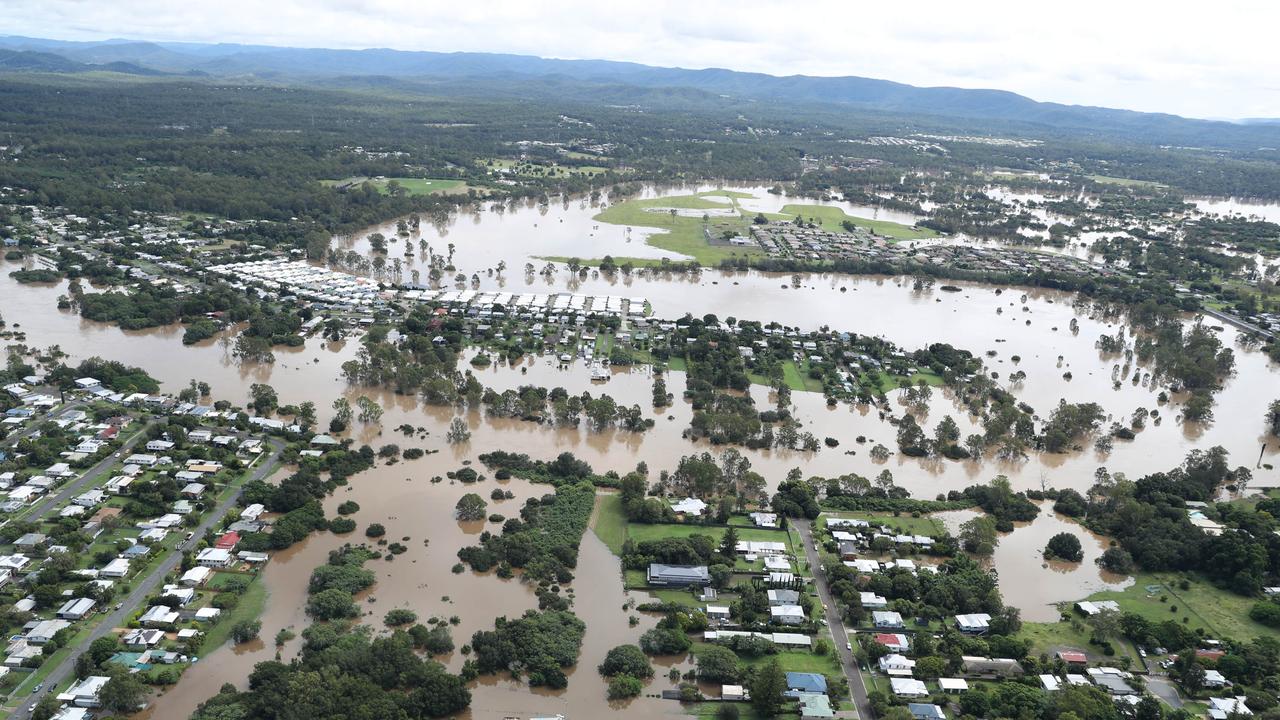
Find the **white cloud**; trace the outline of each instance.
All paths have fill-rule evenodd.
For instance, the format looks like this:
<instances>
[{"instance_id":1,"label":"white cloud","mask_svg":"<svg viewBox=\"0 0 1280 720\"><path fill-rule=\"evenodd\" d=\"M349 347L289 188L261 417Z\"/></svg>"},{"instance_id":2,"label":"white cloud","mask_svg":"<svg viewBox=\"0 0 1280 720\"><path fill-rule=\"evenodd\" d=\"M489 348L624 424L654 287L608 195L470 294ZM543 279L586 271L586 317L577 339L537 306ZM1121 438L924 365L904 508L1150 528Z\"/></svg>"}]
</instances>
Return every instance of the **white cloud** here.
<instances>
[{"instance_id":1,"label":"white cloud","mask_svg":"<svg viewBox=\"0 0 1280 720\"><path fill-rule=\"evenodd\" d=\"M1224 0L1211 6L1179 0L1160 3L1093 0L1049 4L1008 0L961 3L951 0L881 3L822 0L650 0L636 4L577 0L445 2L437 0L226 0L177 4L167 0L0 0L5 33L69 39L127 38L347 48L386 47L407 50L510 52L562 58L595 58L684 67L719 67L775 74L860 75L916 84L1006 89L1041 100L1169 112L1202 117L1280 116L1280 64L1271 56L1271 30L1280 18L1280 6L1252 0Z\"/></svg>"}]
</instances>

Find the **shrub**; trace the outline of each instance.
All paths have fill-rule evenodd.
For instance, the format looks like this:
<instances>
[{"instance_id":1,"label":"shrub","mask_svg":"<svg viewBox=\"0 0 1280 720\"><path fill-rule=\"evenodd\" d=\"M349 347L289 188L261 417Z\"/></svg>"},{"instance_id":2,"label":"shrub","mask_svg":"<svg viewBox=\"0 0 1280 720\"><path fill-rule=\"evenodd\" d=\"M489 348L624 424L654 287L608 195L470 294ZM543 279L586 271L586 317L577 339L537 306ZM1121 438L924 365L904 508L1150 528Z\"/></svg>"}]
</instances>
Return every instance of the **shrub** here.
<instances>
[{"instance_id":1,"label":"shrub","mask_svg":"<svg viewBox=\"0 0 1280 720\"><path fill-rule=\"evenodd\" d=\"M636 645L624 644L611 649L607 654L605 660L598 666L598 670L601 675L608 677L623 674L638 678L645 678L652 677L654 673L652 666L640 647Z\"/></svg>"},{"instance_id":2,"label":"shrub","mask_svg":"<svg viewBox=\"0 0 1280 720\"><path fill-rule=\"evenodd\" d=\"M643 690L643 683L638 679L628 675L618 675L611 679L608 688L608 698L612 700L629 698L639 696Z\"/></svg>"},{"instance_id":3,"label":"shrub","mask_svg":"<svg viewBox=\"0 0 1280 720\"><path fill-rule=\"evenodd\" d=\"M343 534L352 532L356 529L356 525L355 521L345 517L340 517L329 521L328 525L331 532L339 534Z\"/></svg>"},{"instance_id":4,"label":"shrub","mask_svg":"<svg viewBox=\"0 0 1280 720\"><path fill-rule=\"evenodd\" d=\"M417 621L417 615L414 611L403 608L396 608L387 612L384 618L384 624L391 627L406 625Z\"/></svg>"},{"instance_id":5,"label":"shrub","mask_svg":"<svg viewBox=\"0 0 1280 720\"><path fill-rule=\"evenodd\" d=\"M371 523L366 529L365 534L367 537L376 538L384 536L386 533L385 527L379 523Z\"/></svg>"}]
</instances>

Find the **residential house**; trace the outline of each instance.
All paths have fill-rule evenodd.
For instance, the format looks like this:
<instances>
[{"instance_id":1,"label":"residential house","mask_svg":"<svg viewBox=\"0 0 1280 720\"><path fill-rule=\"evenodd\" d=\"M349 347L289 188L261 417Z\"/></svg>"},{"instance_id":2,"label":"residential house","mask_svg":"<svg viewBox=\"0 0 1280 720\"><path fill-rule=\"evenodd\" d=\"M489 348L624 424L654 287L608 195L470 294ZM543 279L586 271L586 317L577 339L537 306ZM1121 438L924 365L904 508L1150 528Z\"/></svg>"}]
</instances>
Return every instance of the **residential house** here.
<instances>
[{"instance_id":1,"label":"residential house","mask_svg":"<svg viewBox=\"0 0 1280 720\"><path fill-rule=\"evenodd\" d=\"M56 633L70 626L70 622L62 619L32 621L26 626L24 636L28 643L34 645L43 645L52 640Z\"/></svg>"},{"instance_id":2,"label":"residential house","mask_svg":"<svg viewBox=\"0 0 1280 720\"><path fill-rule=\"evenodd\" d=\"M130 563L128 559L118 557L99 570L99 575L104 577L113 578L123 578L129 573Z\"/></svg>"},{"instance_id":3,"label":"residential house","mask_svg":"<svg viewBox=\"0 0 1280 720\"><path fill-rule=\"evenodd\" d=\"M241 539L239 534L231 530L219 537L213 547L230 551L234 551Z\"/></svg>"},{"instance_id":4,"label":"residential house","mask_svg":"<svg viewBox=\"0 0 1280 720\"><path fill-rule=\"evenodd\" d=\"M778 605L770 608L771 620L776 623L790 625L796 625L804 623L806 618L804 610L802 607L795 605Z\"/></svg>"},{"instance_id":5,"label":"residential house","mask_svg":"<svg viewBox=\"0 0 1280 720\"><path fill-rule=\"evenodd\" d=\"M916 662L898 653L891 653L880 658L878 664L881 672L888 675L895 676L908 676L912 675Z\"/></svg>"},{"instance_id":6,"label":"residential house","mask_svg":"<svg viewBox=\"0 0 1280 720\"><path fill-rule=\"evenodd\" d=\"M221 548L205 548L198 553L196 559L197 564L205 567L216 568L226 568L231 562L231 554L229 550ZM706 567L701 568L705 573ZM709 584L709 575L707 581Z\"/></svg>"},{"instance_id":7,"label":"residential house","mask_svg":"<svg viewBox=\"0 0 1280 720\"><path fill-rule=\"evenodd\" d=\"M788 691L799 692L827 693L827 686L825 676L815 673L793 672L786 672L786 680Z\"/></svg>"},{"instance_id":8,"label":"residential house","mask_svg":"<svg viewBox=\"0 0 1280 720\"><path fill-rule=\"evenodd\" d=\"M710 585L709 569L705 566L679 565L670 565L654 563L649 566L647 573L647 581L651 585L678 587ZM207 552L211 549L202 552Z\"/></svg>"},{"instance_id":9,"label":"residential house","mask_svg":"<svg viewBox=\"0 0 1280 720\"><path fill-rule=\"evenodd\" d=\"M132 650L144 650L155 646L164 639L164 631L153 629L140 628L127 631L121 636L121 641L124 646Z\"/></svg>"},{"instance_id":10,"label":"residential house","mask_svg":"<svg viewBox=\"0 0 1280 720\"><path fill-rule=\"evenodd\" d=\"M179 613L164 605L157 605L151 607L139 617L138 622L142 625L151 627L172 625L178 621L179 617Z\"/></svg>"},{"instance_id":11,"label":"residential house","mask_svg":"<svg viewBox=\"0 0 1280 720\"><path fill-rule=\"evenodd\" d=\"M876 628L896 629L900 629L905 627L902 617L899 613L891 611L875 611L873 614L873 623Z\"/></svg>"},{"instance_id":12,"label":"residential house","mask_svg":"<svg viewBox=\"0 0 1280 720\"><path fill-rule=\"evenodd\" d=\"M771 589L766 591L768 600L770 606L791 605L797 605L799 601L799 592L795 590L783 589Z\"/></svg>"},{"instance_id":13,"label":"residential house","mask_svg":"<svg viewBox=\"0 0 1280 720\"><path fill-rule=\"evenodd\" d=\"M96 708L102 706L98 695L110 680L108 676L90 676L72 685L66 692L57 695L57 700L82 708Z\"/></svg>"},{"instance_id":14,"label":"residential house","mask_svg":"<svg viewBox=\"0 0 1280 720\"><path fill-rule=\"evenodd\" d=\"M946 717L943 711L938 705L926 703L908 703L907 708L914 720L945 720Z\"/></svg>"},{"instance_id":15,"label":"residential house","mask_svg":"<svg viewBox=\"0 0 1280 720\"><path fill-rule=\"evenodd\" d=\"M927 687L923 681L918 680L907 677L890 677L891 689L895 696L911 698L927 697L929 694Z\"/></svg>"},{"instance_id":16,"label":"residential house","mask_svg":"<svg viewBox=\"0 0 1280 720\"><path fill-rule=\"evenodd\" d=\"M938 681L940 687L943 692L949 694L956 694L964 692L969 689L969 684L965 679L959 678L940 678Z\"/></svg>"},{"instance_id":17,"label":"residential house","mask_svg":"<svg viewBox=\"0 0 1280 720\"><path fill-rule=\"evenodd\" d=\"M1209 699L1208 717L1212 720L1226 720L1233 718L1253 715L1252 711L1246 706L1246 696L1236 696L1234 697L1213 697Z\"/></svg>"},{"instance_id":18,"label":"residential house","mask_svg":"<svg viewBox=\"0 0 1280 720\"><path fill-rule=\"evenodd\" d=\"M890 650L897 653L904 653L910 650L909 638L905 634L897 633L878 633L873 636L874 641L886 647Z\"/></svg>"},{"instance_id":19,"label":"residential house","mask_svg":"<svg viewBox=\"0 0 1280 720\"><path fill-rule=\"evenodd\" d=\"M700 516L707 510L707 504L702 500L695 498L686 498L672 504L672 508L675 513L682 515Z\"/></svg>"},{"instance_id":20,"label":"residential house","mask_svg":"<svg viewBox=\"0 0 1280 720\"><path fill-rule=\"evenodd\" d=\"M79 620L90 614L95 606L95 600L88 598L75 598L64 603L56 612L56 617L66 620Z\"/></svg>"},{"instance_id":21,"label":"residential house","mask_svg":"<svg viewBox=\"0 0 1280 720\"><path fill-rule=\"evenodd\" d=\"M955 624L956 628L961 632L973 635L981 635L988 632L991 618L989 614L982 613L959 615L954 616Z\"/></svg>"},{"instance_id":22,"label":"residential house","mask_svg":"<svg viewBox=\"0 0 1280 720\"><path fill-rule=\"evenodd\" d=\"M872 592L866 591L861 591L860 598L862 607L871 610L882 609L887 607L887 599Z\"/></svg>"},{"instance_id":23,"label":"residential house","mask_svg":"<svg viewBox=\"0 0 1280 720\"><path fill-rule=\"evenodd\" d=\"M722 621L727 621L730 617L730 609L726 606L715 606L709 605L705 607L705 615L709 620Z\"/></svg>"},{"instance_id":24,"label":"residential house","mask_svg":"<svg viewBox=\"0 0 1280 720\"><path fill-rule=\"evenodd\" d=\"M185 572L181 577L179 581L182 585L189 587L196 587L202 585L212 576L213 572L210 568L202 566L196 566Z\"/></svg>"}]
</instances>

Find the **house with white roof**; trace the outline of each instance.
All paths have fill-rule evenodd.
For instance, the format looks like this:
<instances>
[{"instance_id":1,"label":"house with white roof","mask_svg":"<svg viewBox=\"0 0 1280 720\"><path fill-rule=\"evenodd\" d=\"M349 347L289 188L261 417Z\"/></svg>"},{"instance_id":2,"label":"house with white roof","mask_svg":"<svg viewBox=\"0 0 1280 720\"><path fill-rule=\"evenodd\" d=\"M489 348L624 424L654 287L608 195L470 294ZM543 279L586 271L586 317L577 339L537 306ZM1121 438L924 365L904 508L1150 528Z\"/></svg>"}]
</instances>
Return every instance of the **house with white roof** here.
<instances>
[{"instance_id":1,"label":"house with white roof","mask_svg":"<svg viewBox=\"0 0 1280 720\"><path fill-rule=\"evenodd\" d=\"M57 695L57 699L62 702L71 704L81 708L93 708L100 707L102 703L99 699L99 694L111 679L106 676L90 676L72 685L66 692Z\"/></svg>"},{"instance_id":2,"label":"house with white roof","mask_svg":"<svg viewBox=\"0 0 1280 720\"><path fill-rule=\"evenodd\" d=\"M887 599L872 592L866 591L860 591L861 606L868 609L882 609L887 607Z\"/></svg>"},{"instance_id":3,"label":"house with white roof","mask_svg":"<svg viewBox=\"0 0 1280 720\"><path fill-rule=\"evenodd\" d=\"M898 653L891 653L881 657L878 663L881 672L889 675L910 676L913 672L916 662Z\"/></svg>"},{"instance_id":4,"label":"house with white roof","mask_svg":"<svg viewBox=\"0 0 1280 720\"><path fill-rule=\"evenodd\" d=\"M182 575L179 581L182 585L189 587L193 587L202 585L212 576L213 572L210 568L202 566L197 566L191 568Z\"/></svg>"},{"instance_id":5,"label":"house with white roof","mask_svg":"<svg viewBox=\"0 0 1280 720\"><path fill-rule=\"evenodd\" d=\"M672 504L672 509L677 514L700 516L707 510L707 504L703 501L696 498L686 498Z\"/></svg>"},{"instance_id":6,"label":"house with white roof","mask_svg":"<svg viewBox=\"0 0 1280 720\"><path fill-rule=\"evenodd\" d=\"M1231 717L1252 716L1252 711L1246 706L1246 696L1236 696L1234 697L1213 697L1209 699L1208 717L1214 720L1226 720Z\"/></svg>"},{"instance_id":7,"label":"house with white roof","mask_svg":"<svg viewBox=\"0 0 1280 720\"><path fill-rule=\"evenodd\" d=\"M806 618L803 608L797 605L777 605L770 608L771 620L776 623L790 625L802 624Z\"/></svg>"},{"instance_id":8,"label":"house with white roof","mask_svg":"<svg viewBox=\"0 0 1280 720\"><path fill-rule=\"evenodd\" d=\"M928 695L928 690L924 682L910 678L892 677L890 680L892 692L899 697L924 697Z\"/></svg>"},{"instance_id":9,"label":"house with white roof","mask_svg":"<svg viewBox=\"0 0 1280 720\"><path fill-rule=\"evenodd\" d=\"M197 564L205 567L214 568L225 568L231 563L231 554L229 550L218 548L205 548L198 553L196 559Z\"/></svg>"},{"instance_id":10,"label":"house with white roof","mask_svg":"<svg viewBox=\"0 0 1280 720\"><path fill-rule=\"evenodd\" d=\"M873 614L873 622L875 627L880 628L899 629L905 627L902 617L899 613L891 611L875 611Z\"/></svg>"},{"instance_id":11,"label":"house with white roof","mask_svg":"<svg viewBox=\"0 0 1280 720\"><path fill-rule=\"evenodd\" d=\"M139 617L139 624L146 626L150 626L171 625L177 622L179 618L179 613L164 605L157 605L149 608L143 615Z\"/></svg>"},{"instance_id":12,"label":"house with white roof","mask_svg":"<svg viewBox=\"0 0 1280 720\"><path fill-rule=\"evenodd\" d=\"M108 564L99 570L99 575L110 578L121 578L126 576L129 572L129 560L117 557L108 563Z\"/></svg>"}]
</instances>

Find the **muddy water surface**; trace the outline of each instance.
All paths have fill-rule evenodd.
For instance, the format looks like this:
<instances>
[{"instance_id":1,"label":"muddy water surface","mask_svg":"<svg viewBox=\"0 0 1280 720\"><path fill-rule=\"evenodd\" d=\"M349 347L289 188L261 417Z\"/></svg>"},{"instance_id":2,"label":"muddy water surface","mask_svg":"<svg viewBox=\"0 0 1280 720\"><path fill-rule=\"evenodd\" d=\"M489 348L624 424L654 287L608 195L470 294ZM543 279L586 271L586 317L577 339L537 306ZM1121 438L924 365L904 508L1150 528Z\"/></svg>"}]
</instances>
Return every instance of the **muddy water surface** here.
<instances>
[{"instance_id":1,"label":"muddy water surface","mask_svg":"<svg viewBox=\"0 0 1280 720\"><path fill-rule=\"evenodd\" d=\"M983 564L996 570L999 576L999 587L1005 604L1020 608L1022 620L1040 622L1054 621L1059 617L1056 603L1076 601L1103 590L1120 590L1133 584L1133 578L1100 569L1095 562L1107 548L1107 539L1090 531L1070 519L1053 512L1050 503L1040 503L1041 512L1034 521L1016 523L1013 532L1001 533L994 553L991 557L979 559ZM1043 559L1043 549L1051 537L1062 532L1074 533L1081 542L1084 557L1080 563ZM937 514L951 533L956 534L961 524L982 513L976 511L964 510Z\"/></svg>"}]
</instances>

